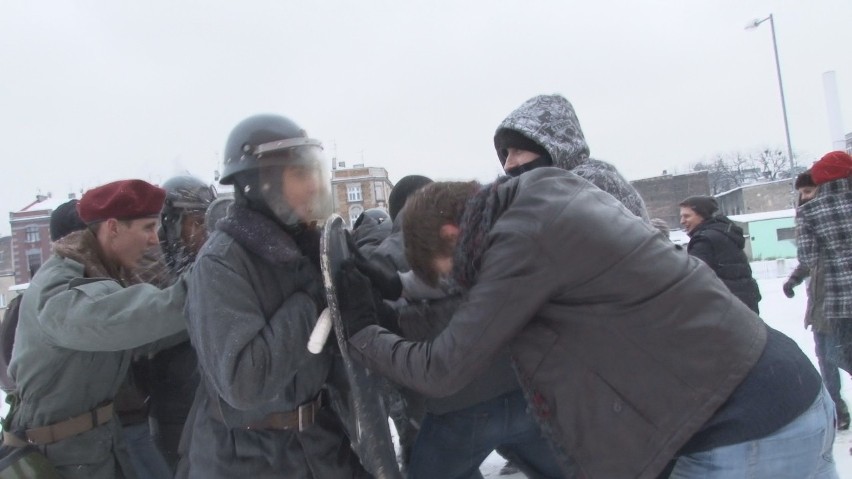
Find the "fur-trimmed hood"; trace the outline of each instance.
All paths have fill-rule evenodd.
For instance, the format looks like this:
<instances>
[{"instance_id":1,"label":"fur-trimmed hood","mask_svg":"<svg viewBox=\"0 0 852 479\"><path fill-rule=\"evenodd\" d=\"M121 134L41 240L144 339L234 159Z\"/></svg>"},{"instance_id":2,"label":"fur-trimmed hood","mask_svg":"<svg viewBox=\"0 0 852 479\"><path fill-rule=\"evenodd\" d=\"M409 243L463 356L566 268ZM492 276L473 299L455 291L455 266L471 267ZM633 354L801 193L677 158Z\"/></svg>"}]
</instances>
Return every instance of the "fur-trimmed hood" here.
<instances>
[{"instance_id":1,"label":"fur-trimmed hood","mask_svg":"<svg viewBox=\"0 0 852 479\"><path fill-rule=\"evenodd\" d=\"M116 280L124 286L134 284L138 281L131 275L129 271L110 261L105 256L103 250L93 232L87 228L70 234L53 243L54 253L60 257L70 259L84 265L85 277L90 278L111 278Z\"/></svg>"}]
</instances>

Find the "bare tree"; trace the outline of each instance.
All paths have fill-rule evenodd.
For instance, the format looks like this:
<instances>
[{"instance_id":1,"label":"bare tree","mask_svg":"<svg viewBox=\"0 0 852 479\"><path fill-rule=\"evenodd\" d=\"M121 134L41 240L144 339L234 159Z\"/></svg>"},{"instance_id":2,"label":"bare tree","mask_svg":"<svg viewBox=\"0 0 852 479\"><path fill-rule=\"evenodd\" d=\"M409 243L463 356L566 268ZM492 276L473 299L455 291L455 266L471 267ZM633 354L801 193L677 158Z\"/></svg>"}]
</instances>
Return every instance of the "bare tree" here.
<instances>
[{"instance_id":1,"label":"bare tree","mask_svg":"<svg viewBox=\"0 0 852 479\"><path fill-rule=\"evenodd\" d=\"M766 148L754 155L754 163L761 168L764 178L772 180L788 178L790 173L789 171L787 155L779 149L770 149Z\"/></svg>"},{"instance_id":2,"label":"bare tree","mask_svg":"<svg viewBox=\"0 0 852 479\"><path fill-rule=\"evenodd\" d=\"M788 178L790 174L787 165L787 156L782 150L766 148L756 152L743 152L717 153L708 160L703 160L693 164L692 171L707 170L712 194L716 194L742 186L746 184L764 180L772 180Z\"/></svg>"}]
</instances>

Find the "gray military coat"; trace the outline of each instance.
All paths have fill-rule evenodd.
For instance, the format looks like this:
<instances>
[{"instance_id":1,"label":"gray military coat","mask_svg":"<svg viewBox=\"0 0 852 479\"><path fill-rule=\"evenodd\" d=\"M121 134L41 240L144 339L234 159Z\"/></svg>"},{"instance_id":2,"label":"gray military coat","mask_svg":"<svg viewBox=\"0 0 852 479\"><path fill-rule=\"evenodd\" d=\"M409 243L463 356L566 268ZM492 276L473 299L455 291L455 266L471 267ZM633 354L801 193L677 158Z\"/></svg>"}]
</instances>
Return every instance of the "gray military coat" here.
<instances>
[{"instance_id":1,"label":"gray military coat","mask_svg":"<svg viewBox=\"0 0 852 479\"><path fill-rule=\"evenodd\" d=\"M13 412L11 424L14 432L53 424L90 411L111 401L126 378L133 357L173 345L187 337L180 333L185 330L183 307L186 295L185 281L163 290L146 283L125 287L124 275L103 263L96 240L90 231L84 230L67 236L54 244L55 254L40 268L24 295L9 372L17 383L21 403ZM114 420L83 433L40 448L65 478L110 479L134 476L127 461L118 421Z\"/></svg>"},{"instance_id":2,"label":"gray military coat","mask_svg":"<svg viewBox=\"0 0 852 479\"><path fill-rule=\"evenodd\" d=\"M271 413L292 411L316 398L327 382L333 363L333 346L318 355L311 354L305 346L323 304L324 294L319 270L302 252L290 235L262 214L235 204L225 219L221 220L196 259L191 276L186 310L191 341L197 351L202 380L184 434L187 456L179 467L179 477L204 478L307 478L326 479L359 477L362 470L336 415L328 408L322 409L315 424L302 432L290 430L245 429Z\"/></svg>"}]
</instances>

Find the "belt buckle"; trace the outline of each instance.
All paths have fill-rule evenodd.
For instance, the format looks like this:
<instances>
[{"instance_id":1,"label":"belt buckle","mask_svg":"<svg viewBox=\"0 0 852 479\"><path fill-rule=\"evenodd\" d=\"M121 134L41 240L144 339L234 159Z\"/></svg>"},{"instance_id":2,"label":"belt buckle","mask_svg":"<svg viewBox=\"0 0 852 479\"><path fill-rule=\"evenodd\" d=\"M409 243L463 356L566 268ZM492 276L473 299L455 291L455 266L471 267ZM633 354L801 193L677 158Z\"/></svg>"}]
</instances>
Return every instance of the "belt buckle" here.
<instances>
[{"instance_id":1,"label":"belt buckle","mask_svg":"<svg viewBox=\"0 0 852 479\"><path fill-rule=\"evenodd\" d=\"M298 427L299 433L303 431L313 424L315 416L315 406L313 402L301 405L297 408L298 422Z\"/></svg>"}]
</instances>

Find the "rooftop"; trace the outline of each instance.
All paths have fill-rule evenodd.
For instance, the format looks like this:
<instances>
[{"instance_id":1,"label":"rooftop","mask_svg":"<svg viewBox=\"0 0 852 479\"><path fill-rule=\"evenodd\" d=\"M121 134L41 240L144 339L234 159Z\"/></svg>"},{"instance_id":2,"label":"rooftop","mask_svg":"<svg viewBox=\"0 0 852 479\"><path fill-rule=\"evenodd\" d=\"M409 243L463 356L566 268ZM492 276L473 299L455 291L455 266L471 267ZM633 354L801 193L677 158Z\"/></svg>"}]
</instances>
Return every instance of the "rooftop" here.
<instances>
[{"instance_id":1,"label":"rooftop","mask_svg":"<svg viewBox=\"0 0 852 479\"><path fill-rule=\"evenodd\" d=\"M784 209L786 210L781 210L765 212L728 216L729 219L733 221L744 223L782 218L795 217L796 209Z\"/></svg>"}]
</instances>

